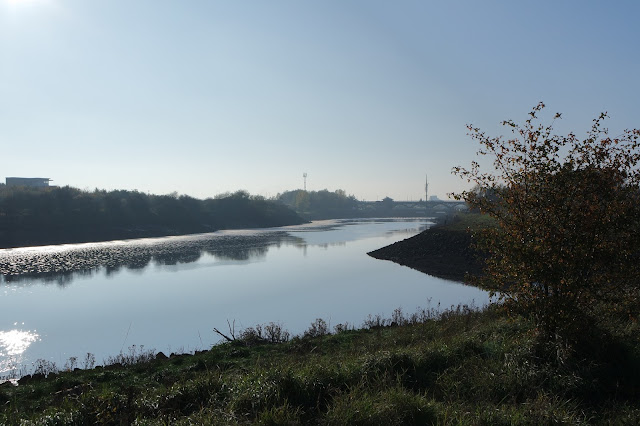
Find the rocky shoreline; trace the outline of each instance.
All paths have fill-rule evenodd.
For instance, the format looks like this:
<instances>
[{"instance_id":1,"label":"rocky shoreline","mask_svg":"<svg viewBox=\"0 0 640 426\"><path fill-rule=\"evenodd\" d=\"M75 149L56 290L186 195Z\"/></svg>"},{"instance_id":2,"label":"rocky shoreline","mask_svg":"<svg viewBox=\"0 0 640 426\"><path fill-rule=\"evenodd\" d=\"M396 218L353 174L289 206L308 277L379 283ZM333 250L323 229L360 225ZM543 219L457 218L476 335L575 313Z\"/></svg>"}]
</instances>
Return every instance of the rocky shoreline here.
<instances>
[{"instance_id":1,"label":"rocky shoreline","mask_svg":"<svg viewBox=\"0 0 640 426\"><path fill-rule=\"evenodd\" d=\"M477 253L471 246L472 240L471 234L465 230L451 229L445 226L436 226L436 227L428 229L417 235L382 248L368 253L371 256L377 259L386 260L415 269L424 273L449 280L464 281L467 275L478 275L482 269L482 261L478 258Z\"/></svg>"}]
</instances>

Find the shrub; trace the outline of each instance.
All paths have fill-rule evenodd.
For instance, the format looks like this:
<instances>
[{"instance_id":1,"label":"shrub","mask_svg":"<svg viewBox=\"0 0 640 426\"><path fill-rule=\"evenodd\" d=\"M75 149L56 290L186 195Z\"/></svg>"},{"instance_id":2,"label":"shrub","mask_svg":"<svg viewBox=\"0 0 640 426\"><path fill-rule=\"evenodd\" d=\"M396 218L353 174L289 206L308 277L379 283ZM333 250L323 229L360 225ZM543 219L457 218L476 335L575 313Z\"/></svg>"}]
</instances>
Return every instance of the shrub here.
<instances>
[{"instance_id":1,"label":"shrub","mask_svg":"<svg viewBox=\"0 0 640 426\"><path fill-rule=\"evenodd\" d=\"M303 337L315 337L324 336L330 334L328 325L325 320L321 319L322 318L318 318L313 322L312 322L308 330L305 331Z\"/></svg>"},{"instance_id":2,"label":"shrub","mask_svg":"<svg viewBox=\"0 0 640 426\"><path fill-rule=\"evenodd\" d=\"M489 255L484 273L479 282L497 294L513 312L523 312L536 320L542 340L569 343L595 324L602 312L598 307L604 301L610 306L628 306L638 296L640 240L638 232L640 228L640 130L626 130L619 137L611 138L602 124L607 115L603 113L596 119L585 140L580 140L573 133L563 136L553 135L553 124L546 126L539 124L538 115L545 105L540 103L531 112L523 126L509 120L502 123L513 133L513 138L489 137L477 127L468 126L471 137L481 145L479 156L489 155L493 160L493 172L482 171L479 163L473 161L470 169L455 167L453 172L476 184L475 189L454 196L496 219L497 226L485 229L479 240L479 247Z\"/></svg>"},{"instance_id":3,"label":"shrub","mask_svg":"<svg viewBox=\"0 0 640 426\"><path fill-rule=\"evenodd\" d=\"M265 325L259 324L254 327L249 327L242 331L238 339L249 345L264 343L282 343L287 342L290 338L290 333L283 328L282 324L271 322Z\"/></svg>"}]
</instances>

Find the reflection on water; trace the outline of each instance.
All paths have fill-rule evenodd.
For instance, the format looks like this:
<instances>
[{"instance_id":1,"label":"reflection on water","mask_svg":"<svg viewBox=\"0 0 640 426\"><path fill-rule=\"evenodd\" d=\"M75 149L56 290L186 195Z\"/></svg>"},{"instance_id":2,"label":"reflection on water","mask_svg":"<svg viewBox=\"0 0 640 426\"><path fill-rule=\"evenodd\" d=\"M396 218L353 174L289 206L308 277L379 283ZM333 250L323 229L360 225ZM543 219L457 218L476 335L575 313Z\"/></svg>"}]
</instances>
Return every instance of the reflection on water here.
<instances>
[{"instance_id":1,"label":"reflection on water","mask_svg":"<svg viewBox=\"0 0 640 426\"><path fill-rule=\"evenodd\" d=\"M309 245L324 247L343 246L347 242L379 234L368 229L352 225L362 225L363 221L343 220L339 221L324 221L313 224L281 228L274 230L228 231L204 234L159 238L39 247L34 247L0 250L0 283L19 285L24 284L54 284L64 288L77 278L88 278L97 273L103 273L107 276L113 275L124 269L131 271L142 271L151 264L170 266L198 262L205 253L220 261L232 261L243 262L258 261L265 257L270 248L280 248L283 244L296 246L305 252ZM416 234L415 227L389 230L388 234ZM369 220L372 223L394 223L393 219ZM426 224L419 227L418 232L426 228Z\"/></svg>"},{"instance_id":2,"label":"reflection on water","mask_svg":"<svg viewBox=\"0 0 640 426\"><path fill-rule=\"evenodd\" d=\"M178 237L0 250L0 267L5 275L0 284L0 377L18 377L14 372L33 371L39 359L63 366L71 358L93 353L98 364L135 343L167 353L206 349L220 339L211 329L238 320L238 329L272 321L279 322L292 334L301 334L317 318L324 318L331 326L347 322L356 326L370 314L380 313L387 317L399 306L410 312L431 300L444 306L474 301L482 307L489 296L482 290L429 276L396 264L371 258L366 253L415 234L430 224L425 219L388 221L331 221L266 230L230 231Z\"/></svg>"},{"instance_id":3,"label":"reflection on water","mask_svg":"<svg viewBox=\"0 0 640 426\"><path fill-rule=\"evenodd\" d=\"M27 331L15 329L4 331L0 331L0 375L8 372L16 368L16 367L21 361L21 356L31 344L39 340L39 335L33 331Z\"/></svg>"},{"instance_id":4,"label":"reflection on water","mask_svg":"<svg viewBox=\"0 0 640 426\"><path fill-rule=\"evenodd\" d=\"M289 244L303 244L304 240L290 235L283 231L256 231L250 234L239 231L226 232L186 236L96 243L0 250L0 282L15 284L27 283L32 284L36 283L55 284L64 288L76 278L91 277L96 273L104 271L107 276L113 275L124 269L131 271L142 271L151 264L169 266L197 262L206 253L221 261L254 261L264 257L271 246L279 247L285 241Z\"/></svg>"}]
</instances>

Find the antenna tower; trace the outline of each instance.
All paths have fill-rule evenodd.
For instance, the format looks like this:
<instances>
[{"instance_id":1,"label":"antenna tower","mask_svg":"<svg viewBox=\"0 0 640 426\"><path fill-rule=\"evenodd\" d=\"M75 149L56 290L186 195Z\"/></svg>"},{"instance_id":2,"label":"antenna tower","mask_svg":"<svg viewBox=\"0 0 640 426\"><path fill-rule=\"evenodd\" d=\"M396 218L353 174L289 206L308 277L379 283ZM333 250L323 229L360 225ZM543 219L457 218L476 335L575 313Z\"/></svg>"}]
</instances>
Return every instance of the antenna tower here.
<instances>
[{"instance_id":1,"label":"antenna tower","mask_svg":"<svg viewBox=\"0 0 640 426\"><path fill-rule=\"evenodd\" d=\"M425 202L428 201L428 175L426 175L425 188Z\"/></svg>"},{"instance_id":2,"label":"antenna tower","mask_svg":"<svg viewBox=\"0 0 640 426\"><path fill-rule=\"evenodd\" d=\"M304 190L306 193L306 185L307 173L305 172L303 173L304 185Z\"/></svg>"}]
</instances>

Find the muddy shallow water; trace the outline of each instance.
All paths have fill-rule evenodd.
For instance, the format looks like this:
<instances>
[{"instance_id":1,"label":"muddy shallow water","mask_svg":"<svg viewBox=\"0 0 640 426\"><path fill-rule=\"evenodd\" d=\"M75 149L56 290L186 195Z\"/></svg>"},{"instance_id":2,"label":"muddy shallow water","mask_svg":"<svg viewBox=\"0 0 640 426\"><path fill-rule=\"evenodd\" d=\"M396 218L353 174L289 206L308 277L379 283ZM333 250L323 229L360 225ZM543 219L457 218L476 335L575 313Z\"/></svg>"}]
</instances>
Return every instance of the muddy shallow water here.
<instances>
[{"instance_id":1,"label":"muddy shallow water","mask_svg":"<svg viewBox=\"0 0 640 426\"><path fill-rule=\"evenodd\" d=\"M427 220L384 220L321 221L306 225L262 230L227 231L187 236L0 250L0 375L9 376L32 370L38 359L63 367L72 356L81 359L91 352L98 363L135 345L167 353L206 349L220 339L211 329L227 327L227 319L239 329L260 323L279 322L294 334L303 332L315 318L324 318L332 326L345 321L358 327L369 314L390 315L396 307L411 312L420 307L466 303L485 304L488 298L486 293L477 289L426 275L408 268L367 256L367 252L413 235L430 225Z\"/></svg>"}]
</instances>

